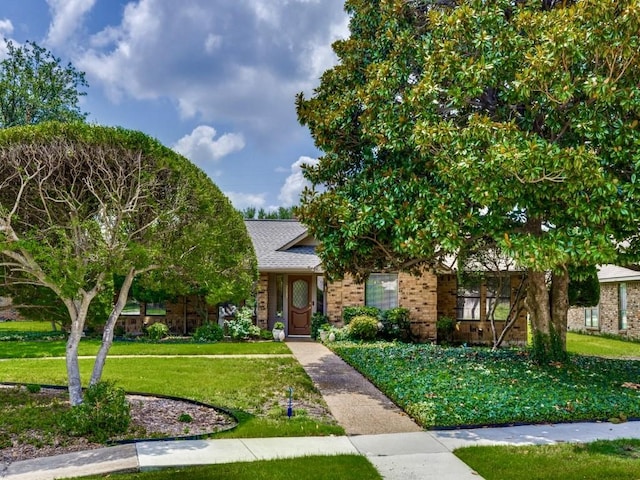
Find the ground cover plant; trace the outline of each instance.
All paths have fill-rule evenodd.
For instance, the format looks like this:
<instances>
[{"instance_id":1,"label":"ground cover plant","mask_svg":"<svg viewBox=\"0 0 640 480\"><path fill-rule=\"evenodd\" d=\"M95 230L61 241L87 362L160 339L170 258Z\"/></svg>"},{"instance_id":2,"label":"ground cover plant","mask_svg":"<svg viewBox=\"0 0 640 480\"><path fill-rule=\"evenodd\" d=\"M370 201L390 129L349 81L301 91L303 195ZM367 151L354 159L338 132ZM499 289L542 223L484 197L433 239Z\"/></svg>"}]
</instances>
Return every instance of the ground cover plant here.
<instances>
[{"instance_id":1,"label":"ground cover plant","mask_svg":"<svg viewBox=\"0 0 640 480\"><path fill-rule=\"evenodd\" d=\"M586 444L564 444L529 446L500 446L494 447L476 446L459 449L454 452L457 456L487 480L555 480L559 478L566 480L599 480L603 479L634 480L640 478L640 439L623 439L611 441L598 441Z\"/></svg>"},{"instance_id":2,"label":"ground cover plant","mask_svg":"<svg viewBox=\"0 0 640 480\"><path fill-rule=\"evenodd\" d=\"M494 425L516 423L533 423L590 420L625 419L640 416L640 361L619 360L573 355L563 364L536 365L529 360L526 352L522 350L503 349L495 352L481 348L446 348L434 345L391 344L378 343L363 344L341 342L332 344L332 349L376 384L379 388L426 428L474 425Z\"/></svg>"},{"instance_id":3,"label":"ground cover plant","mask_svg":"<svg viewBox=\"0 0 640 480\"><path fill-rule=\"evenodd\" d=\"M383 478L365 457L353 455L338 455L329 457L321 456L237 463L179 468L137 473L109 474L85 477L78 480L98 480L106 477L115 480L208 480L213 478L221 480L297 480L301 478L308 480L332 480L337 478L347 480L351 479L376 480Z\"/></svg>"}]
</instances>

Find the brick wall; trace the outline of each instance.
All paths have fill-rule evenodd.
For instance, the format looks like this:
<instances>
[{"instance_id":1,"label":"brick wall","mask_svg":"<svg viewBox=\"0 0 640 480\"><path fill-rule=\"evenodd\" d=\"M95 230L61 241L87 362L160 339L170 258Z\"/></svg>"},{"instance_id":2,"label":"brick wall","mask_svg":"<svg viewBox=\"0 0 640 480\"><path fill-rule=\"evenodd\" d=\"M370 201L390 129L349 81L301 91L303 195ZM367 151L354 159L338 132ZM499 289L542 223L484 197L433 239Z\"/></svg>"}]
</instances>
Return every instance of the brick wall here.
<instances>
[{"instance_id":1,"label":"brick wall","mask_svg":"<svg viewBox=\"0 0 640 480\"><path fill-rule=\"evenodd\" d=\"M398 305L410 310L411 326L412 332L421 340L435 339L436 333L435 323L437 316L437 278L434 274L426 272L421 276L414 276L401 272L398 277L399 291ZM356 283L352 277L348 276L341 281L329 283L326 289L326 299L327 315L332 323L341 324L343 308L349 306L360 306L365 304L365 283Z\"/></svg>"},{"instance_id":2,"label":"brick wall","mask_svg":"<svg viewBox=\"0 0 640 480\"><path fill-rule=\"evenodd\" d=\"M585 309L581 307L571 308L569 313L568 326L570 330L584 331L586 330L626 336L631 337L640 338L640 282L626 282L627 300L627 330L620 330L619 325L619 283L615 282L613 283L600 283L600 290L599 317L599 327L594 329L585 327Z\"/></svg>"},{"instance_id":3,"label":"brick wall","mask_svg":"<svg viewBox=\"0 0 640 480\"><path fill-rule=\"evenodd\" d=\"M455 341L473 344L484 344L491 345L493 342L491 328L491 323L486 317L486 304L483 296L480 305L481 316L479 321L458 321L456 330L453 337ZM439 275L438 279L437 294L437 312L438 318L446 316L453 319L457 319L457 275ZM504 341L505 345L525 345L527 340L527 328L526 311L522 311L516 323L508 333ZM514 275L510 279L511 294L513 302L520 283L520 276ZM496 320L495 324L497 335L501 334L506 322ZM483 285L480 290L486 295L486 289Z\"/></svg>"},{"instance_id":4,"label":"brick wall","mask_svg":"<svg viewBox=\"0 0 640 480\"><path fill-rule=\"evenodd\" d=\"M157 322L161 322L167 325L172 335L178 335L191 334L208 319L211 322L218 322L218 310L216 306L207 305L202 297L194 296L188 297L180 297L173 302L166 302L166 315L150 316L145 315L145 304L141 302L140 309L140 315L124 315L120 316L116 324L116 328L123 327L126 334L142 334L143 328Z\"/></svg>"},{"instance_id":5,"label":"brick wall","mask_svg":"<svg viewBox=\"0 0 640 480\"><path fill-rule=\"evenodd\" d=\"M330 322L342 324L342 311L345 306L357 306L364 305L365 299L365 288L363 283L356 283L352 277L348 276L343 280L335 282L329 282L326 286L325 294L326 312Z\"/></svg>"},{"instance_id":6,"label":"brick wall","mask_svg":"<svg viewBox=\"0 0 640 480\"><path fill-rule=\"evenodd\" d=\"M266 329L268 325L269 309L268 297L269 297L269 273L260 273L256 298L256 324L261 328Z\"/></svg>"},{"instance_id":7,"label":"brick wall","mask_svg":"<svg viewBox=\"0 0 640 480\"><path fill-rule=\"evenodd\" d=\"M438 297L438 279L435 274L428 272L423 272L421 276L416 276L405 273L400 273L398 278L399 286L399 307L407 308L410 312L411 326L412 333L421 341L436 340L436 328Z\"/></svg>"}]
</instances>

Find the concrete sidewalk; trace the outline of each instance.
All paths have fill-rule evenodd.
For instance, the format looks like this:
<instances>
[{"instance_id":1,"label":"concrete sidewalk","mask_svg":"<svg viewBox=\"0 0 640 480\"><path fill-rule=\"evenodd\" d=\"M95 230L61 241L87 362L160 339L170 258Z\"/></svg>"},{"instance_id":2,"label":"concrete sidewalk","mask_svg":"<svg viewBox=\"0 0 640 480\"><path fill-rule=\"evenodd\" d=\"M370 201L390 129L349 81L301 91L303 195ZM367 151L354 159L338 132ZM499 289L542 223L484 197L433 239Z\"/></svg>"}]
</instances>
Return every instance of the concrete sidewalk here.
<instances>
[{"instance_id":1,"label":"concrete sidewalk","mask_svg":"<svg viewBox=\"0 0 640 480\"><path fill-rule=\"evenodd\" d=\"M5 480L46 480L122 471L135 471L177 466L215 464L317 455L364 454L376 467L385 479L398 480L436 479L441 480L477 480L482 479L452 454L452 449L472 445L525 445L564 442L589 442L597 439L640 438L640 422L629 422L624 424L596 423L584 423L456 430L331 437L309 437L203 440L144 442L12 463L0 477Z\"/></svg>"}]
</instances>

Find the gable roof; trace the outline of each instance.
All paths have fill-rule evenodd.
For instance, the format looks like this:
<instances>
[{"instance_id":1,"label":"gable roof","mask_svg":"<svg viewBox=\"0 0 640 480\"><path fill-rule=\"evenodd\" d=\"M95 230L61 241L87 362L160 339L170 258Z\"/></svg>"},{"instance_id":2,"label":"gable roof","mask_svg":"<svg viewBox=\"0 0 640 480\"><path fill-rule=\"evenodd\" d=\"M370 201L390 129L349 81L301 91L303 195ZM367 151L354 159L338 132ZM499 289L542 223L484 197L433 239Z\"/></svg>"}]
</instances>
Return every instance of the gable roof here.
<instances>
[{"instance_id":1,"label":"gable roof","mask_svg":"<svg viewBox=\"0 0 640 480\"><path fill-rule=\"evenodd\" d=\"M258 261L258 269L262 272L292 272L309 271L322 272L321 261L314 251L317 243L314 238L309 235L306 227L296 220L245 220L245 224L250 237L251 237Z\"/></svg>"},{"instance_id":2,"label":"gable roof","mask_svg":"<svg viewBox=\"0 0 640 480\"><path fill-rule=\"evenodd\" d=\"M598 280L602 283L604 283L634 281L640 280L640 272L632 269L610 264L605 265L598 266Z\"/></svg>"}]
</instances>

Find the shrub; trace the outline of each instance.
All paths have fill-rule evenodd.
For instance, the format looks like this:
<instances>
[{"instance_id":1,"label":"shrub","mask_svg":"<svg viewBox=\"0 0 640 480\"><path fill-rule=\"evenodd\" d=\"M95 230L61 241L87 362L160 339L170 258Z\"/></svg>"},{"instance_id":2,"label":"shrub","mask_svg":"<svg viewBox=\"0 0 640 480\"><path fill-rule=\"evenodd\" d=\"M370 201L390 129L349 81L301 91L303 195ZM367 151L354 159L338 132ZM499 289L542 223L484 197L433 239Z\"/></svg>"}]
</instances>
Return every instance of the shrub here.
<instances>
[{"instance_id":1,"label":"shrub","mask_svg":"<svg viewBox=\"0 0 640 480\"><path fill-rule=\"evenodd\" d=\"M178 420L179 422L186 423L191 423L193 420L192 416L187 413L183 413L179 415Z\"/></svg>"},{"instance_id":2,"label":"shrub","mask_svg":"<svg viewBox=\"0 0 640 480\"><path fill-rule=\"evenodd\" d=\"M208 322L197 328L193 335L193 341L205 343L208 342L212 343L220 341L224 338L224 333L223 328L216 323Z\"/></svg>"},{"instance_id":3,"label":"shrub","mask_svg":"<svg viewBox=\"0 0 640 480\"><path fill-rule=\"evenodd\" d=\"M437 333L437 337L439 344L444 342L449 343L452 341L454 332L456 327L456 320L446 316L443 316L438 319L436 323Z\"/></svg>"},{"instance_id":4,"label":"shrub","mask_svg":"<svg viewBox=\"0 0 640 480\"><path fill-rule=\"evenodd\" d=\"M112 382L100 382L86 389L83 403L74 407L61 417L62 430L73 436L85 436L91 441L103 443L113 436L127 431L131 420L130 407L123 389L115 386Z\"/></svg>"},{"instance_id":5,"label":"shrub","mask_svg":"<svg viewBox=\"0 0 640 480\"><path fill-rule=\"evenodd\" d=\"M312 339L316 341L319 336L321 327L329 324L328 317L321 313L316 313L313 314L311 321L311 330L310 334Z\"/></svg>"},{"instance_id":6,"label":"shrub","mask_svg":"<svg viewBox=\"0 0 640 480\"><path fill-rule=\"evenodd\" d=\"M344 325L348 325L354 317L361 316L368 316L373 317L377 319L380 315L380 311L377 307L357 306L343 307L342 318Z\"/></svg>"},{"instance_id":7,"label":"shrub","mask_svg":"<svg viewBox=\"0 0 640 480\"><path fill-rule=\"evenodd\" d=\"M247 307L242 307L236 312L236 316L233 318L224 322L230 337L237 340L240 339L246 339L253 335L254 336L260 336L259 328L254 325L252 320L253 310ZM256 332L256 327L259 330Z\"/></svg>"},{"instance_id":8,"label":"shrub","mask_svg":"<svg viewBox=\"0 0 640 480\"><path fill-rule=\"evenodd\" d=\"M371 340L375 338L379 331L377 318L365 315L360 315L352 318L349 324L349 334L352 338L362 340Z\"/></svg>"},{"instance_id":9,"label":"shrub","mask_svg":"<svg viewBox=\"0 0 640 480\"><path fill-rule=\"evenodd\" d=\"M37 393L41 391L41 386L37 384L27 384L26 387L27 391L31 393Z\"/></svg>"},{"instance_id":10,"label":"shrub","mask_svg":"<svg viewBox=\"0 0 640 480\"><path fill-rule=\"evenodd\" d=\"M151 340L157 341L167 336L169 332L169 328L165 324L160 322L157 322L147 327L147 334Z\"/></svg>"},{"instance_id":11,"label":"shrub","mask_svg":"<svg viewBox=\"0 0 640 480\"><path fill-rule=\"evenodd\" d=\"M410 325L410 314L408 309L399 307L383 311L381 320L383 327L383 336L388 339L392 340L396 339L405 340L409 340L411 336Z\"/></svg>"}]
</instances>

